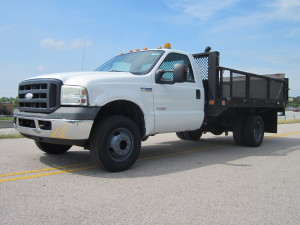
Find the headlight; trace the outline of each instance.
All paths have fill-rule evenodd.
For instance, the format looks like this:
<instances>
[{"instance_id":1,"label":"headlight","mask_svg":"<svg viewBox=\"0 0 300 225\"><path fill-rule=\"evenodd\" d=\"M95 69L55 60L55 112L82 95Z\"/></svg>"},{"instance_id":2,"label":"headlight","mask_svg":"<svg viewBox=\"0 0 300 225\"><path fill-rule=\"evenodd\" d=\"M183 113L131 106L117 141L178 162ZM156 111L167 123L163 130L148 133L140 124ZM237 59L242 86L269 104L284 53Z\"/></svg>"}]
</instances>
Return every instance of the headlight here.
<instances>
[{"instance_id":1,"label":"headlight","mask_svg":"<svg viewBox=\"0 0 300 225\"><path fill-rule=\"evenodd\" d=\"M73 86L63 85L61 89L61 104L64 105L74 105L87 106L88 104L88 96L87 92L85 88L80 86Z\"/></svg>"}]
</instances>

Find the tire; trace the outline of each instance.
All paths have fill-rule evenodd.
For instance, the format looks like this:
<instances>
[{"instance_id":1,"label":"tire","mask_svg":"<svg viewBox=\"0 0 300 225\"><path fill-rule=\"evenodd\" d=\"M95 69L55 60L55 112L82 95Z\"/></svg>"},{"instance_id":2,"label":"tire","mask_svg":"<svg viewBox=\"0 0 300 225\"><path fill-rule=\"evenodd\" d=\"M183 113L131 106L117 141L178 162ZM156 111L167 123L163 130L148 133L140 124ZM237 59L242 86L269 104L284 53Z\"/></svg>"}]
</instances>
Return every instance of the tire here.
<instances>
[{"instance_id":1,"label":"tire","mask_svg":"<svg viewBox=\"0 0 300 225\"><path fill-rule=\"evenodd\" d=\"M201 138L203 131L200 129L196 129L198 130L191 131L187 131L183 132L184 136L186 140L197 141Z\"/></svg>"},{"instance_id":2,"label":"tire","mask_svg":"<svg viewBox=\"0 0 300 225\"><path fill-rule=\"evenodd\" d=\"M126 170L130 168L136 160L139 154L141 146L141 135L139 130L137 126L133 121L126 117L117 115L119 116L111 116L98 123L93 131L91 138L91 149L90 151L92 160L97 164L109 171L114 172L118 172Z\"/></svg>"},{"instance_id":3,"label":"tire","mask_svg":"<svg viewBox=\"0 0 300 225\"><path fill-rule=\"evenodd\" d=\"M244 125L245 117L239 117L234 125L233 130L233 139L236 145L244 146L245 144L243 131Z\"/></svg>"},{"instance_id":4,"label":"tire","mask_svg":"<svg viewBox=\"0 0 300 225\"><path fill-rule=\"evenodd\" d=\"M247 117L245 122L244 125L244 133L243 131L245 145L251 147L256 147L260 146L263 140L264 136L264 123L262 117L257 115L253 115L248 117Z\"/></svg>"},{"instance_id":5,"label":"tire","mask_svg":"<svg viewBox=\"0 0 300 225\"><path fill-rule=\"evenodd\" d=\"M35 143L36 145L40 150L49 154L61 154L66 152L73 146L71 145L65 145L53 144L39 141L35 140Z\"/></svg>"},{"instance_id":6,"label":"tire","mask_svg":"<svg viewBox=\"0 0 300 225\"><path fill-rule=\"evenodd\" d=\"M216 127L210 132L213 134L217 136L218 136L224 133L224 130L220 128Z\"/></svg>"},{"instance_id":7,"label":"tire","mask_svg":"<svg viewBox=\"0 0 300 225\"><path fill-rule=\"evenodd\" d=\"M148 140L149 136L146 136L141 139L143 142Z\"/></svg>"},{"instance_id":8,"label":"tire","mask_svg":"<svg viewBox=\"0 0 300 225\"><path fill-rule=\"evenodd\" d=\"M186 140L185 135L184 137L184 132L176 132L177 137L182 140Z\"/></svg>"}]
</instances>

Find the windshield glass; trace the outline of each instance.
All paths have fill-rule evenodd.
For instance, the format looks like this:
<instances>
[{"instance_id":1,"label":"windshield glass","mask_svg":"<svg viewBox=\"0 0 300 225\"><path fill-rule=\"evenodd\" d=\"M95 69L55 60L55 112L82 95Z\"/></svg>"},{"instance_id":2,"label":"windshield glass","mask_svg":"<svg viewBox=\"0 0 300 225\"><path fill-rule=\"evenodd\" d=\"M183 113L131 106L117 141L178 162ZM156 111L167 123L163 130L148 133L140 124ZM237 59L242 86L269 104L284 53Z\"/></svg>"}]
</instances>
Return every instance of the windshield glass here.
<instances>
[{"instance_id":1,"label":"windshield glass","mask_svg":"<svg viewBox=\"0 0 300 225\"><path fill-rule=\"evenodd\" d=\"M164 52L163 50L149 50L147 51L143 51L130 53L117 56L111 59L95 70L98 71L120 72L128 72L139 75L146 74L153 68L156 63L160 58Z\"/></svg>"}]
</instances>

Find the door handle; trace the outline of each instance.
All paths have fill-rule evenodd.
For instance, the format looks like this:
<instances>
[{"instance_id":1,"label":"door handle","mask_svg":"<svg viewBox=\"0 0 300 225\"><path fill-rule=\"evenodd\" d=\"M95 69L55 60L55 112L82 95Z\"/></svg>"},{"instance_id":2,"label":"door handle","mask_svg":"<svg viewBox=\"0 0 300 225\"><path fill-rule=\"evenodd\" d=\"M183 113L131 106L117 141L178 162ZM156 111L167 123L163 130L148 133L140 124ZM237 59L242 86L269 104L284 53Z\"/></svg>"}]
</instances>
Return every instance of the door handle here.
<instances>
[{"instance_id":1,"label":"door handle","mask_svg":"<svg viewBox=\"0 0 300 225\"><path fill-rule=\"evenodd\" d=\"M200 99L201 97L201 93L199 89L196 89L196 99Z\"/></svg>"}]
</instances>

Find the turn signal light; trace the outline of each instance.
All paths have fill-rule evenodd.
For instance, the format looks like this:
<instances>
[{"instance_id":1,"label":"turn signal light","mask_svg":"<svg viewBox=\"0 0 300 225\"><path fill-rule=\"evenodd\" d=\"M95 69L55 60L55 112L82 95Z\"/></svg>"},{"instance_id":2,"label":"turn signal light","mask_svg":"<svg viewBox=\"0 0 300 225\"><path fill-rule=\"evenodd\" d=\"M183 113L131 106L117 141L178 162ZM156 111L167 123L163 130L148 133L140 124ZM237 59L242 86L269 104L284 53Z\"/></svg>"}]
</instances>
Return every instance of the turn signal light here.
<instances>
[{"instance_id":1,"label":"turn signal light","mask_svg":"<svg viewBox=\"0 0 300 225\"><path fill-rule=\"evenodd\" d=\"M169 43L165 43L164 46L165 49L171 49L171 44Z\"/></svg>"}]
</instances>

